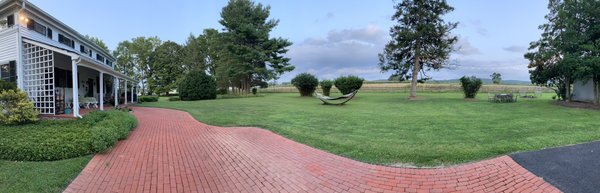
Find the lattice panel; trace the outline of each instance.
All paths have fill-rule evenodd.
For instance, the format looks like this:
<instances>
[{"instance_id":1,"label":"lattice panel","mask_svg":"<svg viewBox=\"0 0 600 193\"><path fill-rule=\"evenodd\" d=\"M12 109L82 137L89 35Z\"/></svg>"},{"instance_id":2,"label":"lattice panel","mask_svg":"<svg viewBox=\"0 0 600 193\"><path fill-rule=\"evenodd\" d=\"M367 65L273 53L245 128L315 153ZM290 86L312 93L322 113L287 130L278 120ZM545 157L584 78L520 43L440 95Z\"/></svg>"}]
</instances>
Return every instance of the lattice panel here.
<instances>
[{"instance_id":1,"label":"lattice panel","mask_svg":"<svg viewBox=\"0 0 600 193\"><path fill-rule=\"evenodd\" d=\"M29 43L23 42L24 79L24 85L25 91L33 102L35 107L38 109L41 114L55 114L54 68L53 51Z\"/></svg>"}]
</instances>

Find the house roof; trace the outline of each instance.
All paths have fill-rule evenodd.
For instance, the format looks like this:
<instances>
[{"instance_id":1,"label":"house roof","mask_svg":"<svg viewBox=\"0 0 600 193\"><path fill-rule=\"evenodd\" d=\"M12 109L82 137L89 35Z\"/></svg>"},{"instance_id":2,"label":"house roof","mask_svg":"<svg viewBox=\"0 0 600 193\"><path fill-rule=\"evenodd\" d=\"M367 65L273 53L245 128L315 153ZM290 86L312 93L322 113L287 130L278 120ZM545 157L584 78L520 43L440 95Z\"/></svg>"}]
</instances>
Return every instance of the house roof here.
<instances>
[{"instance_id":1,"label":"house roof","mask_svg":"<svg viewBox=\"0 0 600 193\"><path fill-rule=\"evenodd\" d=\"M25 10L35 15L46 22L52 24L61 30L68 34L75 39L89 47L93 48L98 52L102 54L106 57L116 62L116 59L111 53L107 52L99 46L75 30L54 17L41 9L30 2L26 0L4 0L0 3L0 7L3 7L11 4L11 3L15 4L22 9L24 4L24 10Z\"/></svg>"}]
</instances>

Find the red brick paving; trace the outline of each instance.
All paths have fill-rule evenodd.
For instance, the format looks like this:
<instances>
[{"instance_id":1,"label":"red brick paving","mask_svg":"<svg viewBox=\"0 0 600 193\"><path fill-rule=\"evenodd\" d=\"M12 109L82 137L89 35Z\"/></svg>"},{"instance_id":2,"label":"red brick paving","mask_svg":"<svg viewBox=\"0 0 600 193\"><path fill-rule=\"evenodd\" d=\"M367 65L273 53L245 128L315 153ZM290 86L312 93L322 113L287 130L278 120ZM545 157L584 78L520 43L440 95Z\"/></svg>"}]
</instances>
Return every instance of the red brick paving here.
<instances>
[{"instance_id":1,"label":"red brick paving","mask_svg":"<svg viewBox=\"0 0 600 193\"><path fill-rule=\"evenodd\" d=\"M188 114L180 111L150 108L135 108L134 114L139 118L139 125L126 140L119 142L117 146L105 154L96 155L77 178L69 186L64 192L560 192L555 188L521 167L508 156L504 156L471 164L438 169L413 169L388 167L367 164L341 157L297 143L266 130L254 128L225 128L206 125L195 120Z\"/></svg>"}]
</instances>

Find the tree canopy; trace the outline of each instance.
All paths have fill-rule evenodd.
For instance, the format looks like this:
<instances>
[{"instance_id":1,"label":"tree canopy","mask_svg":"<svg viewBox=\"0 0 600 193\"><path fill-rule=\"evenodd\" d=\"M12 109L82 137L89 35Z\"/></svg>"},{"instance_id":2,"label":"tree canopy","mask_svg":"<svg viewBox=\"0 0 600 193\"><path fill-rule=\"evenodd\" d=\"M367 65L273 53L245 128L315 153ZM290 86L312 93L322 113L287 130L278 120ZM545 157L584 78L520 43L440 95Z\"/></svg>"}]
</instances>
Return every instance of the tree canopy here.
<instances>
[{"instance_id":1,"label":"tree canopy","mask_svg":"<svg viewBox=\"0 0 600 193\"><path fill-rule=\"evenodd\" d=\"M220 41L224 47L222 55L226 58L220 69L216 73L223 72L223 74L216 76L222 79L225 78L229 80L223 82L229 82L231 86L236 87L247 93L250 91L251 86L277 78L284 73L295 69L290 63L290 59L283 56L288 50L287 49L292 43L286 39L280 38L271 38L270 33L278 24L279 20L269 19L270 11L270 6L264 6L260 3L255 3L249 0L230 0L227 6L222 9L221 14L222 19L218 22L224 27L221 37L224 41Z\"/></svg>"},{"instance_id":2,"label":"tree canopy","mask_svg":"<svg viewBox=\"0 0 600 193\"><path fill-rule=\"evenodd\" d=\"M182 74L184 74L184 67L182 64L182 46L174 42L168 41L157 47L155 51L150 55L151 66L150 70L151 74L149 81L150 88L153 92L160 93L166 93L176 88L177 81Z\"/></svg>"},{"instance_id":3,"label":"tree canopy","mask_svg":"<svg viewBox=\"0 0 600 193\"><path fill-rule=\"evenodd\" d=\"M594 82L595 103L598 103L598 84L600 77L600 1L592 0L550 0L548 6L549 12L545 17L548 22L538 27L543 31L539 40L535 41L530 44L529 52L525 54L525 58L529 60L530 76L532 83L553 88L561 99L570 100L571 94L571 84L576 80L580 80L585 81L590 80Z\"/></svg>"},{"instance_id":4,"label":"tree canopy","mask_svg":"<svg viewBox=\"0 0 600 193\"><path fill-rule=\"evenodd\" d=\"M85 39L86 38L94 43L104 50L108 53L110 53L109 49L108 48L104 42L103 40L93 36L87 35L85 35Z\"/></svg>"},{"instance_id":5,"label":"tree canopy","mask_svg":"<svg viewBox=\"0 0 600 193\"><path fill-rule=\"evenodd\" d=\"M500 84L502 80L501 74L496 72L493 72L490 76L492 80L492 83L495 84Z\"/></svg>"},{"instance_id":6,"label":"tree canopy","mask_svg":"<svg viewBox=\"0 0 600 193\"><path fill-rule=\"evenodd\" d=\"M391 19L397 23L391 28L390 33L392 39L385 47L383 53L379 54L379 66L382 71L394 71L394 75L403 76L407 79L412 79L411 84L411 98L416 98L416 88L420 72L423 79L428 79L424 71L435 69L441 69L446 65L450 54L453 49L453 44L457 41L457 37L449 33L456 27L458 23L446 22L442 19L443 15L453 11L454 8L447 4L446 0L404 0L395 5L396 12Z\"/></svg>"},{"instance_id":7,"label":"tree canopy","mask_svg":"<svg viewBox=\"0 0 600 193\"><path fill-rule=\"evenodd\" d=\"M147 80L151 77L150 69L151 71L150 57L155 50L162 42L158 37L138 37L131 40L132 41L127 40L120 42L117 47L113 54L117 59L117 64L115 67L116 70L136 79L140 80L141 92L145 94L151 94L152 91L149 88Z\"/></svg>"}]
</instances>

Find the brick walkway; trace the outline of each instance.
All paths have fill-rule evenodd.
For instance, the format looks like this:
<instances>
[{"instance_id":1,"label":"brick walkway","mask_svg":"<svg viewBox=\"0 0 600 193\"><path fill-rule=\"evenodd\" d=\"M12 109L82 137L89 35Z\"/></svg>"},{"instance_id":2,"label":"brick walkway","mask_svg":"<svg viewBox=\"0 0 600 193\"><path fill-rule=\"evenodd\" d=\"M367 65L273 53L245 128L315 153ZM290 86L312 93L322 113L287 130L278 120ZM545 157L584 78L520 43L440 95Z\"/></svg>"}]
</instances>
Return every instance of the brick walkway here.
<instances>
[{"instance_id":1,"label":"brick walkway","mask_svg":"<svg viewBox=\"0 0 600 193\"><path fill-rule=\"evenodd\" d=\"M180 111L149 108L135 108L135 114L139 120L139 125L127 140L122 141L108 153L96 155L77 178L69 186L64 192L503 192L560 192L553 187L524 169L507 156L465 165L439 169L413 169L378 166L362 163L321 151L292 141L265 130L253 128L225 128L210 126L198 122L188 114Z\"/></svg>"}]
</instances>

